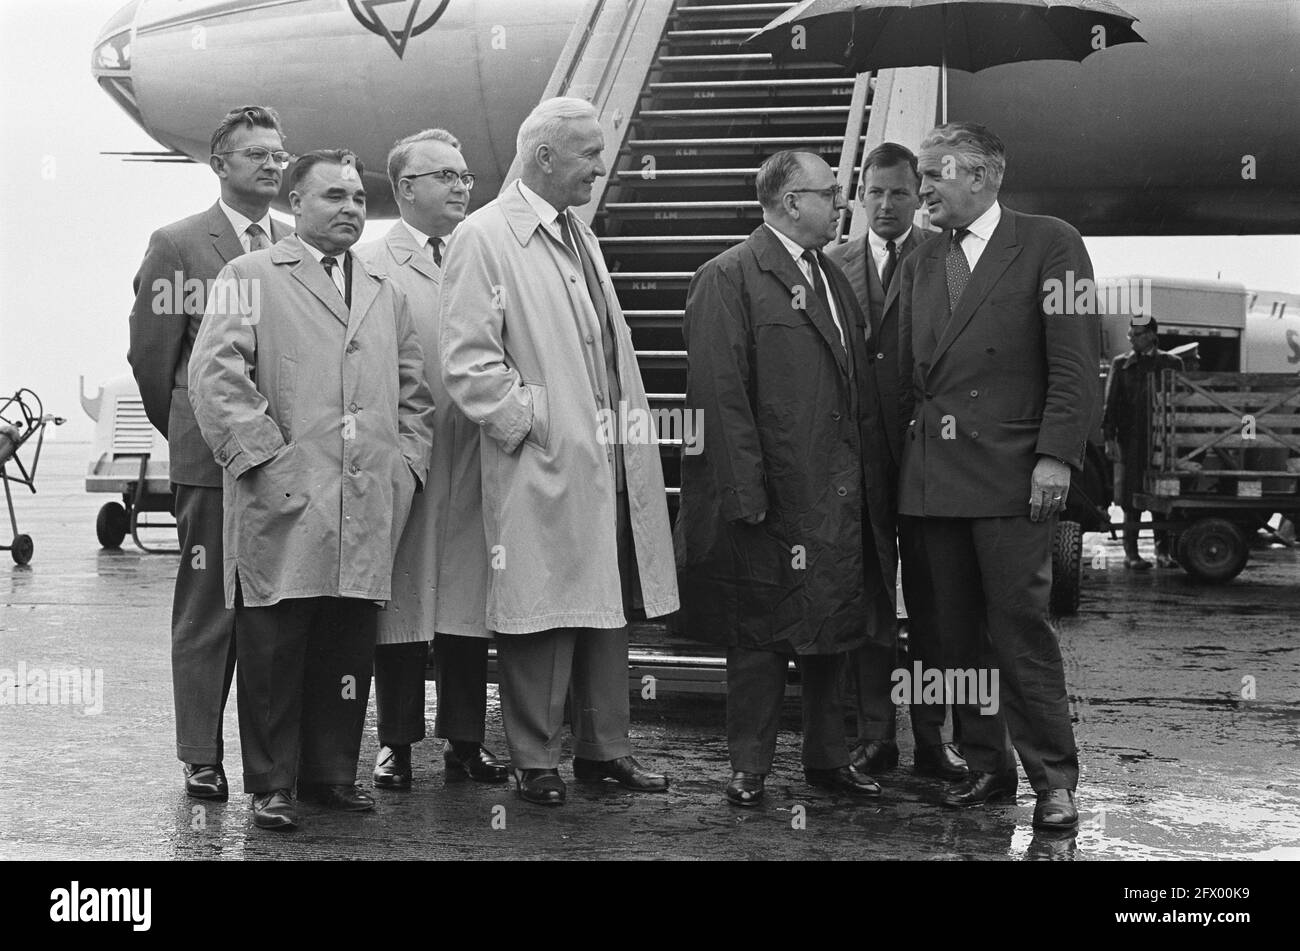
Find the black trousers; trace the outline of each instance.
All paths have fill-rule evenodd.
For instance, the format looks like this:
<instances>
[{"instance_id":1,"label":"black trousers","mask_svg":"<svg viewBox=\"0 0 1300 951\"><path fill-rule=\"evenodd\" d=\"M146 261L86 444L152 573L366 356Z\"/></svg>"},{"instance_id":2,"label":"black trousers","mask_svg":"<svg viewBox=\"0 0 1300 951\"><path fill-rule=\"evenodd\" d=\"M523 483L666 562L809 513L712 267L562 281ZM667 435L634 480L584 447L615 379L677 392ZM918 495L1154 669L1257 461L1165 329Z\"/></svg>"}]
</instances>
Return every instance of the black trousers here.
<instances>
[{"instance_id":1,"label":"black trousers","mask_svg":"<svg viewBox=\"0 0 1300 951\"><path fill-rule=\"evenodd\" d=\"M226 608L223 574L223 515L222 488L173 485L173 504L181 553L174 591L172 615L172 669L178 758L186 763L215 764L223 761L223 717L236 663L235 611Z\"/></svg>"},{"instance_id":2,"label":"black trousers","mask_svg":"<svg viewBox=\"0 0 1300 951\"><path fill-rule=\"evenodd\" d=\"M1061 655L1056 633L1048 620L1052 544L1056 519L1034 524L1027 516L998 518L923 518L921 522L934 595L935 617L941 637L944 667L999 671L998 714L981 716L977 705L966 706L961 724L961 750L972 771L995 771L1014 768L1014 759L1005 739L1008 733L1034 790L1077 787L1078 762Z\"/></svg>"},{"instance_id":3,"label":"black trousers","mask_svg":"<svg viewBox=\"0 0 1300 951\"><path fill-rule=\"evenodd\" d=\"M349 598L323 597L285 600L269 607L246 607L237 593L238 701L245 791L258 794L303 783L354 784L369 694L377 625L377 608L372 602Z\"/></svg>"},{"instance_id":4,"label":"black trousers","mask_svg":"<svg viewBox=\"0 0 1300 951\"><path fill-rule=\"evenodd\" d=\"M776 745L790 654L731 646L727 652L727 734L732 771L770 773ZM842 688L846 659L846 654L830 655L803 655L795 657L802 681L803 745L802 758L804 767L823 769L843 767L850 762L845 731Z\"/></svg>"},{"instance_id":5,"label":"black trousers","mask_svg":"<svg viewBox=\"0 0 1300 951\"><path fill-rule=\"evenodd\" d=\"M934 615L934 598L919 519L904 516L899 519L898 533L903 593L908 615L910 661L919 661L927 668L943 666L938 630ZM858 741L894 740L896 736L896 706L892 699L893 685L892 675L900 660L896 644L885 646L869 643L854 651L849 660L849 671L856 687L857 701ZM910 703L909 710L916 747L936 745L942 742L942 730L946 717L946 705Z\"/></svg>"},{"instance_id":6,"label":"black trousers","mask_svg":"<svg viewBox=\"0 0 1300 951\"><path fill-rule=\"evenodd\" d=\"M435 724L435 736L457 742L483 742L485 733L487 670L490 639L435 633L437 717ZM379 743L386 746L409 745L425 739L425 671L429 643L421 642L380 645L375 650L375 688Z\"/></svg>"}]
</instances>

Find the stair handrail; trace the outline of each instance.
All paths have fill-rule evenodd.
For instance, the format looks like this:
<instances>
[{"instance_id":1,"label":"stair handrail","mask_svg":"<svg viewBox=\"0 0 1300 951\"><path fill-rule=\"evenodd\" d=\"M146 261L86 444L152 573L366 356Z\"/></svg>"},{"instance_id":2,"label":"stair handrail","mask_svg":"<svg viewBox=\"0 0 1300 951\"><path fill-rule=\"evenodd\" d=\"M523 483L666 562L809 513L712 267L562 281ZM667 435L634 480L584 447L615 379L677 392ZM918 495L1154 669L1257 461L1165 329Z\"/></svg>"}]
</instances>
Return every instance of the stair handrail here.
<instances>
[{"instance_id":1,"label":"stair handrail","mask_svg":"<svg viewBox=\"0 0 1300 951\"><path fill-rule=\"evenodd\" d=\"M869 113L868 99L873 72L867 71L856 74L840 154L837 182L845 199L845 206L840 212L835 241L840 240L847 231L850 206L853 201L853 185L858 162L858 149L862 134L865 116Z\"/></svg>"}]
</instances>

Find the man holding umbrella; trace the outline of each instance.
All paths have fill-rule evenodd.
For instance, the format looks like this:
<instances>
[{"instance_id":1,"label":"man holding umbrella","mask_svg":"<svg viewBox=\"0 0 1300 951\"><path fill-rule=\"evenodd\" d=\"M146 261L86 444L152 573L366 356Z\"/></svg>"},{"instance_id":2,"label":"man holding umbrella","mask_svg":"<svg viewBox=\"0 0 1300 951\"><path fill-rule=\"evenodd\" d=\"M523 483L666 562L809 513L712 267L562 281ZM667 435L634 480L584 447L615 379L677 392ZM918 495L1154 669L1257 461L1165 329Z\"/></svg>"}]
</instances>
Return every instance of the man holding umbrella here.
<instances>
[{"instance_id":1,"label":"man holding umbrella","mask_svg":"<svg viewBox=\"0 0 1300 951\"><path fill-rule=\"evenodd\" d=\"M903 408L911 422L902 449L899 513L919 517L947 668L999 672L1000 701L963 720L962 749L971 770L968 779L946 792L944 803L958 808L1016 796L1016 763L1005 741L1007 729L1037 796L1034 827L1067 830L1078 824L1074 795L1079 769L1060 649L1048 615L1053 534L1075 469L1081 468L1088 435L1098 417L1099 328L1094 306L1064 300L1058 288L1092 287L1092 265L1077 230L1057 218L1019 214L997 202L1006 161L1002 140L982 125L960 121L934 128L921 143L921 197L944 234L909 256L901 265L899 318Z\"/></svg>"}]
</instances>

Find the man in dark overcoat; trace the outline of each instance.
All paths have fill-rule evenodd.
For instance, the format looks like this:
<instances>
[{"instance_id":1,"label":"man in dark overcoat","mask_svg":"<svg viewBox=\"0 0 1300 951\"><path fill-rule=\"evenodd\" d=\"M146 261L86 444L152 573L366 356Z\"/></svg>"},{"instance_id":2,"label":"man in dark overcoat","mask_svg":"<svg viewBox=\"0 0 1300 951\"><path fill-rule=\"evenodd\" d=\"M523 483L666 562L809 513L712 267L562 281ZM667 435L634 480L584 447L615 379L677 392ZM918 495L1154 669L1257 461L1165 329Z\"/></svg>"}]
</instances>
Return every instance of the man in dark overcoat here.
<instances>
[{"instance_id":1,"label":"man in dark overcoat","mask_svg":"<svg viewBox=\"0 0 1300 951\"><path fill-rule=\"evenodd\" d=\"M819 251L835 234L843 199L830 167L811 153L783 151L764 161L756 181L765 221L747 240L703 265L691 281L684 322L688 359L686 411L696 414L702 439L683 448L681 505L676 530L683 619L688 636L727 646L727 732L733 776L724 793L734 805L755 805L761 798L774 751L789 662L794 658L801 672L804 770L808 783L859 796L879 796L881 787L851 766L841 703L846 654L870 639L888 645L894 636L895 550L887 484L887 444L865 348L865 318L843 273Z\"/></svg>"}]
</instances>

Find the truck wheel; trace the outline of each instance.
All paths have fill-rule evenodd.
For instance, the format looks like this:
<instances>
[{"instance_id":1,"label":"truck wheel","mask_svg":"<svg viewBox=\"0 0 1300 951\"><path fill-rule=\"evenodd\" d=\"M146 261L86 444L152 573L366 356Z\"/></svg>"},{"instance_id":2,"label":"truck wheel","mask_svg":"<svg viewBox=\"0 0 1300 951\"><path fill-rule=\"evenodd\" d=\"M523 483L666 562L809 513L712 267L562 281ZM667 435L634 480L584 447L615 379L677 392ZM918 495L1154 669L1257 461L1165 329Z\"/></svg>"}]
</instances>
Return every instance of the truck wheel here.
<instances>
[{"instance_id":1,"label":"truck wheel","mask_svg":"<svg viewBox=\"0 0 1300 951\"><path fill-rule=\"evenodd\" d=\"M27 565L33 556L34 546L31 536L24 534L14 536L11 552L12 557L17 565Z\"/></svg>"},{"instance_id":2,"label":"truck wheel","mask_svg":"<svg viewBox=\"0 0 1300 951\"><path fill-rule=\"evenodd\" d=\"M99 542L104 548L111 549L119 548L127 533L129 526L129 519L125 508L119 502L109 502L102 506L98 514L96 524L96 532Z\"/></svg>"},{"instance_id":3,"label":"truck wheel","mask_svg":"<svg viewBox=\"0 0 1300 951\"><path fill-rule=\"evenodd\" d=\"M1208 583L1225 583L1235 577L1243 570L1250 554L1246 536L1236 524L1223 518L1207 517L1195 521L1179 535L1177 552L1180 565L1197 580Z\"/></svg>"},{"instance_id":4,"label":"truck wheel","mask_svg":"<svg viewBox=\"0 0 1300 951\"><path fill-rule=\"evenodd\" d=\"M1050 612L1058 617L1077 614L1081 598L1083 547L1083 527L1079 522L1062 520L1058 522L1053 545L1052 565L1053 569L1050 602Z\"/></svg>"}]
</instances>

